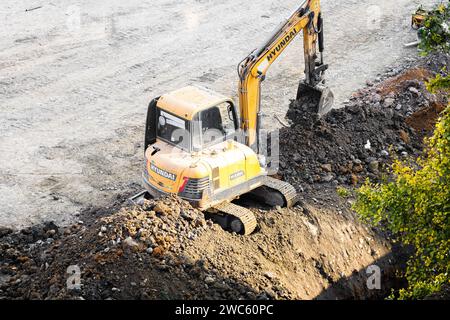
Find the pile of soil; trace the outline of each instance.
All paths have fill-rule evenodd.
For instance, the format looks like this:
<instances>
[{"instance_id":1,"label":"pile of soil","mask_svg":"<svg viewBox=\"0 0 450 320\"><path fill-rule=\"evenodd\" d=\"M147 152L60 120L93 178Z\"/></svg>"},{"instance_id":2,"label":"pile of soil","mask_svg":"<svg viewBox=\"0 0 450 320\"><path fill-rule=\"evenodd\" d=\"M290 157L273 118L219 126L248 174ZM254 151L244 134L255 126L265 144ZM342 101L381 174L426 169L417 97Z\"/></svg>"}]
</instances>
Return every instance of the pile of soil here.
<instances>
[{"instance_id":1,"label":"pile of soil","mask_svg":"<svg viewBox=\"0 0 450 320\"><path fill-rule=\"evenodd\" d=\"M124 208L97 218L87 217L90 222L83 222L61 229L51 223L16 232L4 230L0 243L0 273L3 279L3 284L8 283L5 293L9 297L15 297L36 299L49 298L66 298L77 297L81 291L84 298L95 299L103 299L120 296L130 298L164 298L165 294L173 298L187 297L182 293L191 291L170 284L168 279L164 280L158 275L159 271L168 271L169 265L180 264L184 261L173 261L171 257L184 250L203 232L212 226L212 222L205 220L203 213L193 208L186 202L176 197L169 197L158 201L146 201L144 205ZM81 290L67 290L66 282L70 265L81 269L82 286ZM138 285L159 288L160 292L133 290Z\"/></svg>"},{"instance_id":2,"label":"pile of soil","mask_svg":"<svg viewBox=\"0 0 450 320\"><path fill-rule=\"evenodd\" d=\"M354 93L343 108L333 110L320 119L316 114L317 97L308 97L292 102L286 117L293 123L291 127L282 129L280 133L280 173L283 178L300 189L319 188L315 183L331 183L335 185L356 185L364 181L367 177L374 181L378 181L382 177L386 167L395 159L403 159L411 156L416 157L421 153L423 137L432 131L440 113L447 104L446 95L432 94L427 91L424 81L434 75L436 70L441 70L442 57L431 57L412 68L406 69L397 76L385 79L377 84L369 82L367 87Z\"/></svg>"},{"instance_id":3,"label":"pile of soil","mask_svg":"<svg viewBox=\"0 0 450 320\"><path fill-rule=\"evenodd\" d=\"M379 298L388 292L389 287L374 291L366 288L366 266L376 263L383 271L383 283L392 283L398 259L392 255L389 242L372 230L357 222L343 199L318 198L319 203L303 203L291 209L251 208L259 220L258 232L246 237L229 233L203 218L203 214L178 198L173 197L147 202L141 207L128 207L67 228L59 228L51 223L46 225L16 232L3 230L0 240L0 298L27 299L292 299ZM79 270L81 288L67 287L73 276L73 270ZM332 203L338 210L324 210Z\"/></svg>"}]
</instances>

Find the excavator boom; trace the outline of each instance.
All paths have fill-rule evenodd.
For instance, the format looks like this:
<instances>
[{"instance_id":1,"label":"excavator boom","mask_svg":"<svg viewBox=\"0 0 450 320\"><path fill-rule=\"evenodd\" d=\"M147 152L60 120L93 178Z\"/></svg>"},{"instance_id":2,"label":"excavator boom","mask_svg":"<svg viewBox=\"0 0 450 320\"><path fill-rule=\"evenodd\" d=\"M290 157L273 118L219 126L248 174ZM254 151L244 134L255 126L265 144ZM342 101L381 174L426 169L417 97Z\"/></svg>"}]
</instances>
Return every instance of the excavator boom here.
<instances>
[{"instance_id":1,"label":"excavator boom","mask_svg":"<svg viewBox=\"0 0 450 320\"><path fill-rule=\"evenodd\" d=\"M323 74L328 67L323 61L324 42L323 33L323 21L320 8L320 0L307 0L286 20L282 23L262 46L255 50L238 65L239 81L239 98L241 118L241 127L246 135L246 144L258 152L258 133L260 125L261 107L261 83L264 79L269 68L277 59L287 47L299 34L303 33L305 68L305 79L298 86L297 99L306 95L319 95L317 111L321 116L331 109L333 102L333 95L329 89L324 86Z\"/></svg>"}]
</instances>

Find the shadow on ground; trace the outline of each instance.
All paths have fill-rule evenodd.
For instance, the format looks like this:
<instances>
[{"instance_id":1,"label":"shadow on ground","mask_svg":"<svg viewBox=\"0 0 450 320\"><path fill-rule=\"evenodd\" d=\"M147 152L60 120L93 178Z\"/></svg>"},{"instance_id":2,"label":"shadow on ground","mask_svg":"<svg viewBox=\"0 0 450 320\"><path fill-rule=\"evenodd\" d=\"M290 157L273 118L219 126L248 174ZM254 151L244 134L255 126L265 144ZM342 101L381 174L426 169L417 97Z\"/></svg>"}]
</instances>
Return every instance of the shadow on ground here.
<instances>
[{"instance_id":1,"label":"shadow on ground","mask_svg":"<svg viewBox=\"0 0 450 320\"><path fill-rule=\"evenodd\" d=\"M397 290L406 286L406 281L398 276L397 272L405 268L407 257L404 247L396 246L392 252L375 261L369 266L358 271L356 269L349 277L344 277L333 283L326 289L319 294L314 300L350 300L383 299L387 297L393 290ZM376 278L379 273L380 276L378 284Z\"/></svg>"}]
</instances>

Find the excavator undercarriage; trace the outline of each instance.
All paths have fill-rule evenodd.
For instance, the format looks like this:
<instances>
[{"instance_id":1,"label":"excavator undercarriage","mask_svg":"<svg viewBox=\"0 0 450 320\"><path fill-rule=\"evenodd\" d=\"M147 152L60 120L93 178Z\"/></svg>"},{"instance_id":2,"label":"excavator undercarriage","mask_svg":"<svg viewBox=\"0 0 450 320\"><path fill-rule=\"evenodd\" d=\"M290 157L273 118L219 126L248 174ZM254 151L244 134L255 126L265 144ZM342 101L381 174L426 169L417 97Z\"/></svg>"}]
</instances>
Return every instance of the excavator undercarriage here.
<instances>
[{"instance_id":1,"label":"excavator undercarriage","mask_svg":"<svg viewBox=\"0 0 450 320\"><path fill-rule=\"evenodd\" d=\"M206 216L210 218L217 223L221 225L224 229L229 230L238 234L247 235L251 234L255 229L257 225L257 221L252 211L244 207L238 205L231 202L225 201L207 210ZM260 203L273 207L291 207L297 203L297 193L294 187L288 183L265 175L263 178L263 184L258 188L257 188L250 191L245 194Z\"/></svg>"},{"instance_id":2,"label":"excavator undercarriage","mask_svg":"<svg viewBox=\"0 0 450 320\"><path fill-rule=\"evenodd\" d=\"M205 217L219 224L223 229L243 235L248 235L252 233L257 226L257 220L253 212L247 208L226 200L204 209ZM295 205L297 201L297 193L294 187L288 183L268 176L263 176L261 186L245 194L260 203L264 204L271 207L291 207ZM128 199L130 203L136 205L142 205L145 200L155 199L155 196L146 191L143 191ZM163 197L163 194L158 195ZM185 199L189 201L191 199Z\"/></svg>"}]
</instances>

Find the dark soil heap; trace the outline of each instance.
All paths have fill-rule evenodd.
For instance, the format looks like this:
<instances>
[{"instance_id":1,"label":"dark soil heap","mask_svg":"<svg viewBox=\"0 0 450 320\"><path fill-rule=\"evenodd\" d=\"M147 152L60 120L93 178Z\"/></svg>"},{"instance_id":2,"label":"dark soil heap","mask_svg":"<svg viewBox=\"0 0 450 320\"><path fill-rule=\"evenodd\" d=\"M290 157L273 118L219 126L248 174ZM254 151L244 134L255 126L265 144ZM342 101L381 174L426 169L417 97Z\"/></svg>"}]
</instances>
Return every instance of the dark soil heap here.
<instances>
[{"instance_id":1,"label":"dark soil heap","mask_svg":"<svg viewBox=\"0 0 450 320\"><path fill-rule=\"evenodd\" d=\"M141 207L124 208L115 213L95 220L89 224L81 222L63 230L52 224L36 227L18 232L4 231L0 242L0 274L4 280L0 284L0 296L5 295L11 298L41 299L46 298L70 298L79 296L80 290L67 291L66 284L68 267L77 265L82 271L83 287L83 297L89 299L104 299L118 296L132 298L157 298L164 299L165 296L173 298L190 298L189 281L176 281L177 274L172 274L173 280L162 278L159 271L169 269L175 265L184 265L187 271L196 267L184 261L168 261L173 255L182 251L205 230L211 227L212 223L205 220L202 212L193 208L186 202L176 197L171 197L158 201L148 201ZM153 288L160 288L158 292L142 289L147 285ZM112 280L118 288L128 288L129 292L124 292L110 284ZM139 285L141 289L134 291L133 287ZM188 277L189 272L178 275ZM148 270L140 274L138 270ZM191 298L200 296L193 294ZM185 287L179 285L185 283Z\"/></svg>"},{"instance_id":2,"label":"dark soil heap","mask_svg":"<svg viewBox=\"0 0 450 320\"><path fill-rule=\"evenodd\" d=\"M447 104L445 96L429 94L423 81L432 76L432 72L428 68L439 69L440 65L432 61L422 62L420 66L405 70L395 77L386 80L376 85L368 82L368 87L355 93L343 108L333 110L321 119L315 114L315 106L318 101L292 101L286 117L294 124L289 128L283 128L280 133L280 149L281 153L280 172L284 179L301 188L308 188L315 183L332 183L336 185L356 185L368 177L375 181L381 177L386 165L396 158L416 157L421 153L423 137L432 130L439 114Z\"/></svg>"}]
</instances>

